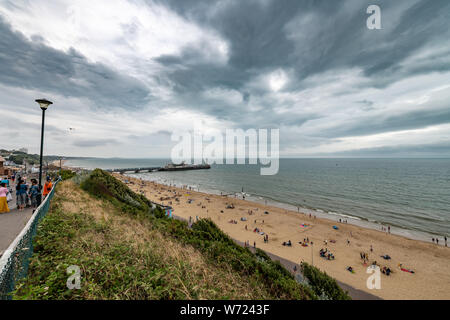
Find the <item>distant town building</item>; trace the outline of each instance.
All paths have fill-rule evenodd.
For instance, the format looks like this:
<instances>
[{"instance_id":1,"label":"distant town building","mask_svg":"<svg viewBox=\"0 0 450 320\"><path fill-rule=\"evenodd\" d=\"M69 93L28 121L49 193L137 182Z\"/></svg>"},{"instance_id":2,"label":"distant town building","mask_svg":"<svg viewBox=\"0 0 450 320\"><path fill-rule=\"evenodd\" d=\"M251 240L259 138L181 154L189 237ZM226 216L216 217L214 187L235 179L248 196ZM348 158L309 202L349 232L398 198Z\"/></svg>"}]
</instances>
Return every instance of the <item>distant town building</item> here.
<instances>
[{"instance_id":1,"label":"distant town building","mask_svg":"<svg viewBox=\"0 0 450 320\"><path fill-rule=\"evenodd\" d=\"M11 174L10 173L9 169L4 166L5 160L1 155L0 158L0 176L7 175Z\"/></svg>"},{"instance_id":2,"label":"distant town building","mask_svg":"<svg viewBox=\"0 0 450 320\"><path fill-rule=\"evenodd\" d=\"M26 148L22 148L18 150L18 151L26 153L28 153L28 149Z\"/></svg>"}]
</instances>

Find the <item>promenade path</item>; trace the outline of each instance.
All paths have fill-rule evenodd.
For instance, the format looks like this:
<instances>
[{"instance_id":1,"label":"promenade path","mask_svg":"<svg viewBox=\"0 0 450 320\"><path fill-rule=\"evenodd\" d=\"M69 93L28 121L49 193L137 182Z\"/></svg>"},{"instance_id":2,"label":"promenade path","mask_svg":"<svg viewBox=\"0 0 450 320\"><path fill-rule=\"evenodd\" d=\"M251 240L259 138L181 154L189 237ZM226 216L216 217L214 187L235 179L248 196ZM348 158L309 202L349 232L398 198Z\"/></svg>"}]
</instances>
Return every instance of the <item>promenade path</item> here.
<instances>
[{"instance_id":1,"label":"promenade path","mask_svg":"<svg viewBox=\"0 0 450 320\"><path fill-rule=\"evenodd\" d=\"M16 207L16 200L15 191L13 191L13 200L8 203L10 209L10 213L4 213L0 214L0 257L13 241L19 234L32 216L32 208L27 208L20 212ZM15 190L15 186L12 186L12 189Z\"/></svg>"}]
</instances>

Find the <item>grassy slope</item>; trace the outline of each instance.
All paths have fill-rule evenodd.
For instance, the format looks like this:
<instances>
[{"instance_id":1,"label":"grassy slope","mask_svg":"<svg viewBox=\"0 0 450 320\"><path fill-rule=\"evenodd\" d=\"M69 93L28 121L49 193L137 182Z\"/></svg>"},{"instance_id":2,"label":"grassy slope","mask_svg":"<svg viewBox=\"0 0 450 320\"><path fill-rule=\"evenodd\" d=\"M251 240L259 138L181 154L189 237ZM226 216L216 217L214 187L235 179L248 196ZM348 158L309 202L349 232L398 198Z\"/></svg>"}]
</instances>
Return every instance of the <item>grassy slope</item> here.
<instances>
[{"instance_id":1,"label":"grassy slope","mask_svg":"<svg viewBox=\"0 0 450 320\"><path fill-rule=\"evenodd\" d=\"M237 245L209 220L202 220L189 229L184 222L164 218L159 209L152 210L146 198L133 192L125 185L105 172L96 169L82 185L84 191L72 182L65 182L59 185L50 212L40 226L35 242L35 250L27 279L21 283L15 295L16 299L206 299L315 299L320 291L316 287L313 291L298 284L290 274L277 262L272 262L261 250L255 255L248 250ZM66 290L67 275L65 270L70 265L79 265L82 271L82 290ZM330 295L337 299L346 297L341 289L331 283Z\"/></svg>"},{"instance_id":2,"label":"grassy slope","mask_svg":"<svg viewBox=\"0 0 450 320\"><path fill-rule=\"evenodd\" d=\"M59 185L52 206L51 211L41 224L35 243L35 252L30 267L28 278L19 287L15 298L36 299L208 299L228 298L263 299L271 296L264 290L252 285L249 281L229 268L219 268L209 262L193 247L183 245L152 228L150 221L123 214L109 203L94 198L71 182L65 182ZM79 265L82 271L82 290L67 290L66 285L67 277L66 268L71 265Z\"/></svg>"}]
</instances>

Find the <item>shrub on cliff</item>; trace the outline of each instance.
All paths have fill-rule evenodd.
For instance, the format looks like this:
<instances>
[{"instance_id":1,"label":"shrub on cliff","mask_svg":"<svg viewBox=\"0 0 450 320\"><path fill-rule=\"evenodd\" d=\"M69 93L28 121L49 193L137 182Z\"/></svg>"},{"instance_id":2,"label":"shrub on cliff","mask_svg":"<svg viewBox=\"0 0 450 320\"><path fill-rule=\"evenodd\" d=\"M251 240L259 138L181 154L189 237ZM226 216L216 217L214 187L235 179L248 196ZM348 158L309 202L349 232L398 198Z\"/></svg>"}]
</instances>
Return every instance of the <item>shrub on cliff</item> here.
<instances>
[{"instance_id":1,"label":"shrub on cliff","mask_svg":"<svg viewBox=\"0 0 450 320\"><path fill-rule=\"evenodd\" d=\"M81 188L93 195L99 198L105 199L110 201L124 211L136 214L145 214L152 213L154 210L151 202L147 198L132 191L123 183L108 173L100 169L95 169L90 175L90 176L81 183ZM158 208L155 213L161 213Z\"/></svg>"},{"instance_id":2,"label":"shrub on cliff","mask_svg":"<svg viewBox=\"0 0 450 320\"><path fill-rule=\"evenodd\" d=\"M344 290L340 288L336 281L325 273L314 267L306 263L303 263L301 269L302 272L308 281L315 294L321 297L325 297L332 300L349 300L351 299Z\"/></svg>"}]
</instances>

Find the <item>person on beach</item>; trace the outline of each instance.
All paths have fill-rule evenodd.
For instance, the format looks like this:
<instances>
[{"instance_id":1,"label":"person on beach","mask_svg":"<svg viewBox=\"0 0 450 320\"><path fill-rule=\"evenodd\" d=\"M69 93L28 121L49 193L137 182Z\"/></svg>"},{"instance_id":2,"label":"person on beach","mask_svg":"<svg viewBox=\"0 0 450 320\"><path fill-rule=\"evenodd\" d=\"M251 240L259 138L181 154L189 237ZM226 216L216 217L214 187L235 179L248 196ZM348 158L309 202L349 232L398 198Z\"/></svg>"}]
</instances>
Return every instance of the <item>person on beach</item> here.
<instances>
[{"instance_id":1,"label":"person on beach","mask_svg":"<svg viewBox=\"0 0 450 320\"><path fill-rule=\"evenodd\" d=\"M444 235L445 247L447 247L447 237L445 236Z\"/></svg>"},{"instance_id":2,"label":"person on beach","mask_svg":"<svg viewBox=\"0 0 450 320\"><path fill-rule=\"evenodd\" d=\"M27 200L27 194L28 186L26 185L24 180L20 179L16 187L17 205L17 206L20 212L21 211L25 208Z\"/></svg>"},{"instance_id":3,"label":"person on beach","mask_svg":"<svg viewBox=\"0 0 450 320\"><path fill-rule=\"evenodd\" d=\"M1 183L0 186L0 214L4 213L8 213L10 211L7 202L7 195L9 192L9 191L6 186L6 183Z\"/></svg>"}]
</instances>

